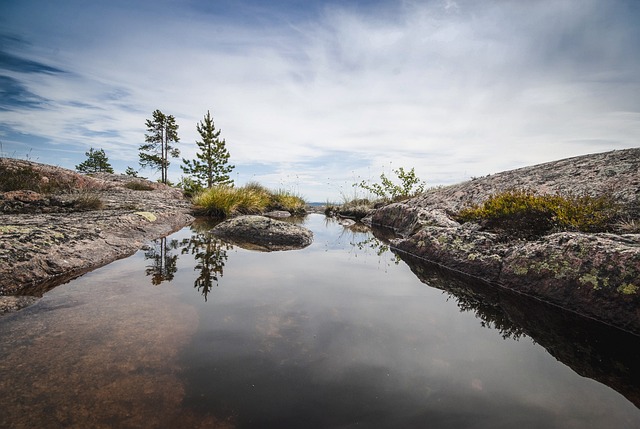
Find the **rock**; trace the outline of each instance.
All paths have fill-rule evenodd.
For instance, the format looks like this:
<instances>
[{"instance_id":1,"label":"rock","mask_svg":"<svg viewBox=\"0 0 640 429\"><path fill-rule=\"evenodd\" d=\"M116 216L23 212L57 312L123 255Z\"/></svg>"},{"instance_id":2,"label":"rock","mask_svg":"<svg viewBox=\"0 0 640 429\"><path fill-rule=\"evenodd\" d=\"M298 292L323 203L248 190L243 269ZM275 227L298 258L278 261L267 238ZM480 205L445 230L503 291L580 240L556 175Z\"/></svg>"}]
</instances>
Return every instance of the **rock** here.
<instances>
[{"instance_id":1,"label":"rock","mask_svg":"<svg viewBox=\"0 0 640 429\"><path fill-rule=\"evenodd\" d=\"M575 312L636 333L640 333L640 234L620 236L606 234L556 233L522 245L509 248L502 261L502 271L498 280L501 284L510 285L512 289Z\"/></svg>"},{"instance_id":2,"label":"rock","mask_svg":"<svg viewBox=\"0 0 640 429\"><path fill-rule=\"evenodd\" d=\"M371 217L372 227L392 228L401 238L391 239L391 245L403 258L409 255L501 286L634 333L640 335L640 234L617 235L611 234L557 233L529 241L513 239L505 240L471 223L460 225L449 216L470 203L479 204L493 194L516 187L534 189L549 193L560 192L585 193L593 195L608 192L627 208L629 216L637 218L637 208L640 203L640 149L629 149L568 159L502 173L443 188L433 189L413 199L379 208Z\"/></svg>"},{"instance_id":3,"label":"rock","mask_svg":"<svg viewBox=\"0 0 640 429\"><path fill-rule=\"evenodd\" d=\"M185 226L193 220L190 203L179 190L160 184L115 174L97 174L93 177L60 168L28 161L0 158L0 170L26 174L24 184L31 180L31 186L44 187L47 194L24 190L0 193L0 296L15 295L39 296L59 284L85 272L134 253L147 241L167 235ZM88 193L102 200L102 210L78 211L73 201ZM133 190L125 186L133 180L146 183L150 191ZM15 309L20 306L12 304L6 308Z\"/></svg>"},{"instance_id":4,"label":"rock","mask_svg":"<svg viewBox=\"0 0 640 429\"><path fill-rule=\"evenodd\" d=\"M313 239L313 233L309 230L301 226L288 222L273 219L263 216L249 215L251 216L241 216L230 219L223 222L214 227L211 232L215 235L225 239L239 246L255 250L271 251L299 249L310 245Z\"/></svg>"},{"instance_id":5,"label":"rock","mask_svg":"<svg viewBox=\"0 0 640 429\"><path fill-rule=\"evenodd\" d=\"M39 300L39 298L32 296L0 296L0 315L5 313L14 312L23 308L29 306L33 304Z\"/></svg>"},{"instance_id":6,"label":"rock","mask_svg":"<svg viewBox=\"0 0 640 429\"><path fill-rule=\"evenodd\" d=\"M341 226L347 227L351 227L356 224L356 221L352 219L346 218L342 219L339 219L338 222Z\"/></svg>"},{"instance_id":7,"label":"rock","mask_svg":"<svg viewBox=\"0 0 640 429\"><path fill-rule=\"evenodd\" d=\"M408 236L419 230L423 227L431 226L446 227L458 227L459 223L449 218L443 210L431 208L425 208L409 206L401 203L394 203L377 210L371 217L371 224L382 226L392 229L402 236Z\"/></svg>"},{"instance_id":8,"label":"rock","mask_svg":"<svg viewBox=\"0 0 640 429\"><path fill-rule=\"evenodd\" d=\"M276 211L271 211L263 214L265 216L273 218L286 218L291 217L291 213L287 211L281 210L274 210Z\"/></svg>"},{"instance_id":9,"label":"rock","mask_svg":"<svg viewBox=\"0 0 640 429\"><path fill-rule=\"evenodd\" d=\"M516 340L523 336L528 336L537 344L543 347L554 357L582 376L594 379L618 391L640 408L640 384L636 348L628 345L637 344L637 336L567 311L558 311L557 307L546 304L538 299L533 299L502 287L496 287L496 283L487 283L427 263L423 260L404 255L402 259L422 282L455 297L461 312L473 311L483 325L497 330L505 339L510 337Z\"/></svg>"}]
</instances>

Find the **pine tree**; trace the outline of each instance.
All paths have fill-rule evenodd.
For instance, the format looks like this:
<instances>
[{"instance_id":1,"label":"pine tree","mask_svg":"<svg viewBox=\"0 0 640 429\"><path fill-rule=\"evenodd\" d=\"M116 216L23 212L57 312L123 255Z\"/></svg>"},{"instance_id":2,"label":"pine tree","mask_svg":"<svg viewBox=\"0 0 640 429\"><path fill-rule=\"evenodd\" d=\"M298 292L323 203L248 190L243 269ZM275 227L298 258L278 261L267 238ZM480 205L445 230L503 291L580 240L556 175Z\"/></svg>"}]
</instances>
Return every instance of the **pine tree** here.
<instances>
[{"instance_id":1,"label":"pine tree","mask_svg":"<svg viewBox=\"0 0 640 429\"><path fill-rule=\"evenodd\" d=\"M180 152L179 149L173 147L171 143L177 143L179 139L177 132L179 127L175 122L175 118L171 115L165 115L159 110L153 112L153 120L146 119L146 125L148 134L145 134L145 144L141 145L139 149L140 164L143 168L148 166L161 171L161 182L166 184L168 179L167 174L168 168L170 164L169 157L177 158Z\"/></svg>"},{"instance_id":2,"label":"pine tree","mask_svg":"<svg viewBox=\"0 0 640 429\"><path fill-rule=\"evenodd\" d=\"M236 167L228 163L230 155L226 147L226 143L225 139L220 139L221 130L216 130L214 122L209 112L209 110L203 120L197 126L197 130L203 141L196 141L199 150L196 154L197 159L193 160L187 160L183 158L184 165L181 167L185 174L194 175L194 180L200 186L206 186L209 188L215 185L230 185L234 183L228 174Z\"/></svg>"},{"instance_id":3,"label":"pine tree","mask_svg":"<svg viewBox=\"0 0 640 429\"><path fill-rule=\"evenodd\" d=\"M129 166L128 166L125 171L125 175L133 177L138 177L138 171Z\"/></svg>"},{"instance_id":4,"label":"pine tree","mask_svg":"<svg viewBox=\"0 0 640 429\"><path fill-rule=\"evenodd\" d=\"M95 173L99 172L114 173L114 171L112 167L108 161L108 159L103 149L95 150L92 147L88 152L84 152L88 159L76 166L76 170L83 173Z\"/></svg>"}]
</instances>

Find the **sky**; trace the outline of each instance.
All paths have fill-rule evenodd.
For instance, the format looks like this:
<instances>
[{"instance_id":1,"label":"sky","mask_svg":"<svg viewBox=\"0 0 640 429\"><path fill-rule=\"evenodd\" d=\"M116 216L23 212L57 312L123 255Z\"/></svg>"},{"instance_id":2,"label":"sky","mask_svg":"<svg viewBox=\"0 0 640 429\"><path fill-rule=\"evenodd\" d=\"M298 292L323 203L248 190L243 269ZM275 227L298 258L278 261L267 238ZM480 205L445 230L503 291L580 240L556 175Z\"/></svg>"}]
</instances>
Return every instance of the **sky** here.
<instances>
[{"instance_id":1,"label":"sky","mask_svg":"<svg viewBox=\"0 0 640 429\"><path fill-rule=\"evenodd\" d=\"M381 173L391 177L397 168L412 169L429 186L446 185L515 168L581 155L640 146L640 1L630 0L403 0L339 1L287 0L109 0L0 0L0 154L75 169L90 148L103 148L117 173L130 166L138 170L138 151L146 132L145 122L156 108L176 118L182 158L195 159L198 123L209 110L235 164L232 176L238 186L254 180L268 187L298 193L308 201L337 202L366 194L351 185L362 180L377 182ZM181 159L172 159L169 179L179 181ZM143 177L159 178L153 170L141 170Z\"/></svg>"}]
</instances>

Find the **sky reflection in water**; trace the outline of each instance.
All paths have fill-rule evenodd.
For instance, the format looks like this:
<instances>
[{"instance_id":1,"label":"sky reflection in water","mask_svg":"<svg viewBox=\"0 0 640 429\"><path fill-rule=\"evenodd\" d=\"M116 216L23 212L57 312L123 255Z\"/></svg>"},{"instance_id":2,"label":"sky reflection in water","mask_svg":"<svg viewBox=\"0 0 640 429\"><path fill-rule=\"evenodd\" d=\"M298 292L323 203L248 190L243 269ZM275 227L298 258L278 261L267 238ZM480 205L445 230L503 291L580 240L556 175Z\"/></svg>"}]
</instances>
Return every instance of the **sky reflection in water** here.
<instances>
[{"instance_id":1,"label":"sky reflection in water","mask_svg":"<svg viewBox=\"0 0 640 429\"><path fill-rule=\"evenodd\" d=\"M575 373L526 336L505 338L495 329L487 329L472 312L460 312L456 299L419 281L406 264L378 245L369 233L353 232L314 214L304 222L314 233L314 243L304 250L267 253L253 252L225 244L207 235L207 224L185 229L127 259L95 271L49 293L38 305L0 321L2 344L0 397L9 393L14 399L0 399L0 407L14 410L0 422L49 423L43 427L61 427L70 422L136 427L161 427L169 422L175 427L367 427L494 428L637 427L640 423L640 410L613 389Z\"/></svg>"}]
</instances>

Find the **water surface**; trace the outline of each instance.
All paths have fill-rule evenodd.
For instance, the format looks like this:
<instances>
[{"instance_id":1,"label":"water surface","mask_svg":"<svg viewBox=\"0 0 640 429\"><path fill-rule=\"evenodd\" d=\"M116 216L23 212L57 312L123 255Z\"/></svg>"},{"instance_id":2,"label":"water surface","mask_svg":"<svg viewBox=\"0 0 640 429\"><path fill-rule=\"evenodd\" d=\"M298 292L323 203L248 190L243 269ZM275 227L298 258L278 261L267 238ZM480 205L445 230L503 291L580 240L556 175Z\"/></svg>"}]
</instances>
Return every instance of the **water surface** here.
<instances>
[{"instance_id":1,"label":"water surface","mask_svg":"<svg viewBox=\"0 0 640 429\"><path fill-rule=\"evenodd\" d=\"M509 307L508 318L497 302L471 299L465 283L456 283L457 293L441 291L454 282L433 270L407 265L368 232L354 232L315 214L303 221L315 234L314 243L304 250L267 253L245 250L211 238L206 224L195 224L127 258L87 274L46 294L38 304L0 320L0 427L98 427L349 428L465 428L640 428L640 411L634 404L638 367L621 356L637 356L638 338L602 326L591 337L541 334L547 326L552 333L561 330L551 323L570 324L568 331L582 322L554 322L545 309L531 314ZM612 357L598 345L603 338L619 338ZM525 319L539 318L534 328L512 324L518 313ZM606 363L587 362L594 356Z\"/></svg>"}]
</instances>

